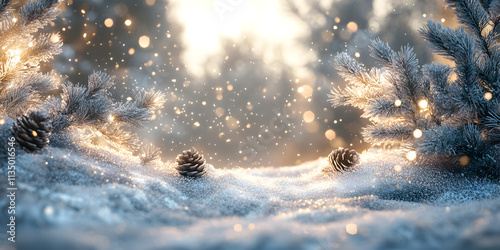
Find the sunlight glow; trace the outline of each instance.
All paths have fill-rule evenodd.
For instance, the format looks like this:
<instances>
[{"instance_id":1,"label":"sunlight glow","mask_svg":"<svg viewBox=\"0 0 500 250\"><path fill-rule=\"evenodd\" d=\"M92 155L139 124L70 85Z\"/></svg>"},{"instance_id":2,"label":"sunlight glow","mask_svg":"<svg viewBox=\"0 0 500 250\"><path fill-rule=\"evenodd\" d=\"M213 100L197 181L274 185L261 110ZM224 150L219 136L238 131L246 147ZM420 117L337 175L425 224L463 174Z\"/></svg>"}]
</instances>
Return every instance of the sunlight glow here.
<instances>
[{"instance_id":1,"label":"sunlight glow","mask_svg":"<svg viewBox=\"0 0 500 250\"><path fill-rule=\"evenodd\" d=\"M169 4L167 17L185 27L182 37L184 51L181 58L186 65L189 72L194 76L203 77L208 74L215 76L219 73L226 55L226 46L236 47L240 52L248 54L259 55L263 61L273 67L280 67L287 66L295 70L304 69L308 63L316 61L316 56L303 41L310 37L311 33L310 27L298 16L285 8L284 0L274 1L257 0L253 1L189 0L173 0ZM317 21L318 25L327 22L321 14L317 16L307 17ZM298 1L296 4L307 7L307 3ZM322 0L321 2L331 3L333 0ZM358 27L351 24L353 29Z\"/></svg>"}]
</instances>

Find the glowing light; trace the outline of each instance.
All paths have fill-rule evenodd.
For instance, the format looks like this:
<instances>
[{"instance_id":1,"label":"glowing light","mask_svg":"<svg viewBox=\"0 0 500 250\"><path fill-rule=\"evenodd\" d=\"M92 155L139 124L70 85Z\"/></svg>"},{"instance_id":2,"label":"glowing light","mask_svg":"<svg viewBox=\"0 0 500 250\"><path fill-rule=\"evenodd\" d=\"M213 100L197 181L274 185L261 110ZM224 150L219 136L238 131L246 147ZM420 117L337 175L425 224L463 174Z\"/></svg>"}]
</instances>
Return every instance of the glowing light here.
<instances>
[{"instance_id":1,"label":"glowing light","mask_svg":"<svg viewBox=\"0 0 500 250\"><path fill-rule=\"evenodd\" d=\"M415 138L419 138L423 136L421 135L423 135L421 130L419 129L415 129L413 133L413 135Z\"/></svg>"},{"instance_id":2,"label":"glowing light","mask_svg":"<svg viewBox=\"0 0 500 250\"><path fill-rule=\"evenodd\" d=\"M51 37L51 41L54 43L58 43L60 40L60 39L59 35L55 34L54 33Z\"/></svg>"},{"instance_id":3,"label":"glowing light","mask_svg":"<svg viewBox=\"0 0 500 250\"><path fill-rule=\"evenodd\" d=\"M355 52L355 57L358 58L360 57L360 53L359 52Z\"/></svg>"},{"instance_id":4,"label":"glowing light","mask_svg":"<svg viewBox=\"0 0 500 250\"><path fill-rule=\"evenodd\" d=\"M248 227L250 230L254 230L255 228L255 224L251 223L248 225Z\"/></svg>"},{"instance_id":5,"label":"glowing light","mask_svg":"<svg viewBox=\"0 0 500 250\"><path fill-rule=\"evenodd\" d=\"M347 28L349 32L353 33L357 31L358 30L358 26L357 23L353 22L349 22L347 25Z\"/></svg>"},{"instance_id":6,"label":"glowing light","mask_svg":"<svg viewBox=\"0 0 500 250\"><path fill-rule=\"evenodd\" d=\"M135 53L135 49L134 48L130 48L128 51L129 56L130 55L133 55Z\"/></svg>"},{"instance_id":7,"label":"glowing light","mask_svg":"<svg viewBox=\"0 0 500 250\"><path fill-rule=\"evenodd\" d=\"M36 131L32 131L32 135L35 137L39 136L38 135Z\"/></svg>"},{"instance_id":8,"label":"glowing light","mask_svg":"<svg viewBox=\"0 0 500 250\"><path fill-rule=\"evenodd\" d=\"M242 230L242 225L240 224L235 224L234 227L233 226L235 232L241 232Z\"/></svg>"},{"instance_id":9,"label":"glowing light","mask_svg":"<svg viewBox=\"0 0 500 250\"><path fill-rule=\"evenodd\" d=\"M87 33L84 33L83 36L83 38L86 38L87 37Z\"/></svg>"},{"instance_id":10,"label":"glowing light","mask_svg":"<svg viewBox=\"0 0 500 250\"><path fill-rule=\"evenodd\" d=\"M12 22L15 22L13 23L17 22L17 18L13 17L15 18L12 18Z\"/></svg>"},{"instance_id":11,"label":"glowing light","mask_svg":"<svg viewBox=\"0 0 500 250\"><path fill-rule=\"evenodd\" d=\"M352 223L350 223L346 225L346 232L349 234L353 235L357 234L357 225Z\"/></svg>"},{"instance_id":12,"label":"glowing light","mask_svg":"<svg viewBox=\"0 0 500 250\"><path fill-rule=\"evenodd\" d=\"M1 125L5 124L5 120L4 119L0 119L0 125Z\"/></svg>"},{"instance_id":13,"label":"glowing light","mask_svg":"<svg viewBox=\"0 0 500 250\"><path fill-rule=\"evenodd\" d=\"M302 85L304 86L299 87L297 91L303 96L306 98L311 97L313 93L313 88L311 86L307 85Z\"/></svg>"},{"instance_id":14,"label":"glowing light","mask_svg":"<svg viewBox=\"0 0 500 250\"><path fill-rule=\"evenodd\" d=\"M128 19L123 23L127 26L130 26L132 23L133 22L129 19Z\"/></svg>"},{"instance_id":15,"label":"glowing light","mask_svg":"<svg viewBox=\"0 0 500 250\"><path fill-rule=\"evenodd\" d=\"M141 36L139 39L139 45L143 48L147 48L150 44L150 38L147 36Z\"/></svg>"},{"instance_id":16,"label":"glowing light","mask_svg":"<svg viewBox=\"0 0 500 250\"><path fill-rule=\"evenodd\" d=\"M402 105L402 101L400 100L396 100L394 103L396 107L400 107Z\"/></svg>"},{"instance_id":17,"label":"glowing light","mask_svg":"<svg viewBox=\"0 0 500 250\"><path fill-rule=\"evenodd\" d=\"M463 157L460 157L459 161L462 166L466 166L468 165L470 161L469 157L465 156L461 156Z\"/></svg>"},{"instance_id":18,"label":"glowing light","mask_svg":"<svg viewBox=\"0 0 500 250\"><path fill-rule=\"evenodd\" d=\"M218 117L222 117L225 113L225 109L221 107L219 107L215 109L215 113Z\"/></svg>"},{"instance_id":19,"label":"glowing light","mask_svg":"<svg viewBox=\"0 0 500 250\"><path fill-rule=\"evenodd\" d=\"M196 127L200 127L200 123L199 122L195 122L194 125Z\"/></svg>"},{"instance_id":20,"label":"glowing light","mask_svg":"<svg viewBox=\"0 0 500 250\"><path fill-rule=\"evenodd\" d=\"M111 115L108 117L109 121L114 121L114 116Z\"/></svg>"},{"instance_id":21,"label":"glowing light","mask_svg":"<svg viewBox=\"0 0 500 250\"><path fill-rule=\"evenodd\" d=\"M100 131L97 131L96 134L99 138L100 137L103 135Z\"/></svg>"},{"instance_id":22,"label":"glowing light","mask_svg":"<svg viewBox=\"0 0 500 250\"><path fill-rule=\"evenodd\" d=\"M303 118L306 123L310 123L314 121L315 117L315 114L311 111L307 111L303 114Z\"/></svg>"},{"instance_id":23,"label":"glowing light","mask_svg":"<svg viewBox=\"0 0 500 250\"><path fill-rule=\"evenodd\" d=\"M446 21L445 18L442 18L441 21L442 22L444 23Z\"/></svg>"},{"instance_id":24,"label":"glowing light","mask_svg":"<svg viewBox=\"0 0 500 250\"><path fill-rule=\"evenodd\" d=\"M485 92L484 98L489 101L490 100L493 98L492 93L488 92L486 94Z\"/></svg>"},{"instance_id":25,"label":"glowing light","mask_svg":"<svg viewBox=\"0 0 500 250\"><path fill-rule=\"evenodd\" d=\"M336 138L336 134L335 131L334 131L330 129L329 129L325 132L325 136L328 140L332 140Z\"/></svg>"},{"instance_id":26,"label":"glowing light","mask_svg":"<svg viewBox=\"0 0 500 250\"><path fill-rule=\"evenodd\" d=\"M395 171L398 172L402 171L402 167L399 165L395 165L394 168Z\"/></svg>"},{"instance_id":27,"label":"glowing light","mask_svg":"<svg viewBox=\"0 0 500 250\"><path fill-rule=\"evenodd\" d=\"M428 102L426 100L423 100L419 101L419 107L423 109L426 109L428 106Z\"/></svg>"},{"instance_id":28,"label":"glowing light","mask_svg":"<svg viewBox=\"0 0 500 250\"><path fill-rule=\"evenodd\" d=\"M412 161L416 159L417 157L417 155L415 151L409 151L406 156L406 158L410 161Z\"/></svg>"},{"instance_id":29,"label":"glowing light","mask_svg":"<svg viewBox=\"0 0 500 250\"><path fill-rule=\"evenodd\" d=\"M32 47L33 46L33 42L29 42L28 47Z\"/></svg>"},{"instance_id":30,"label":"glowing light","mask_svg":"<svg viewBox=\"0 0 500 250\"><path fill-rule=\"evenodd\" d=\"M104 21L104 25L109 28L113 26L114 22L113 19L109 18L108 18Z\"/></svg>"}]
</instances>

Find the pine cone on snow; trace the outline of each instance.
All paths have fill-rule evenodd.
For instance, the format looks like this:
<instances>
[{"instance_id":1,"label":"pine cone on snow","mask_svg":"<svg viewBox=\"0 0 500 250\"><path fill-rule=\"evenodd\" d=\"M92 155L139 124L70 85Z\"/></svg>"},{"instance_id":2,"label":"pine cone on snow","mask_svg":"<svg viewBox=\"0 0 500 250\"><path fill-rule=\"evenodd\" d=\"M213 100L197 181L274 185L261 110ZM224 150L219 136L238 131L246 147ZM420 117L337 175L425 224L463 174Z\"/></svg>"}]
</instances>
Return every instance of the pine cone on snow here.
<instances>
[{"instance_id":1,"label":"pine cone on snow","mask_svg":"<svg viewBox=\"0 0 500 250\"><path fill-rule=\"evenodd\" d=\"M329 166L323 169L324 172L343 172L351 170L358 162L359 160L359 155L355 150L351 150L347 148L344 149L340 148L342 149L337 149L331 152L328 157Z\"/></svg>"},{"instance_id":2,"label":"pine cone on snow","mask_svg":"<svg viewBox=\"0 0 500 250\"><path fill-rule=\"evenodd\" d=\"M180 154L178 155L177 160L178 165L176 168L181 175L188 177L200 177L206 173L208 169L205 163L206 163L205 158L194 148L189 150L185 150Z\"/></svg>"},{"instance_id":3,"label":"pine cone on snow","mask_svg":"<svg viewBox=\"0 0 500 250\"><path fill-rule=\"evenodd\" d=\"M49 116L45 112L35 111L30 111L27 117L25 114L18 118L14 124L10 129L13 136L21 146L31 151L39 150L46 146L49 142L49 137L51 134L52 129Z\"/></svg>"}]
</instances>

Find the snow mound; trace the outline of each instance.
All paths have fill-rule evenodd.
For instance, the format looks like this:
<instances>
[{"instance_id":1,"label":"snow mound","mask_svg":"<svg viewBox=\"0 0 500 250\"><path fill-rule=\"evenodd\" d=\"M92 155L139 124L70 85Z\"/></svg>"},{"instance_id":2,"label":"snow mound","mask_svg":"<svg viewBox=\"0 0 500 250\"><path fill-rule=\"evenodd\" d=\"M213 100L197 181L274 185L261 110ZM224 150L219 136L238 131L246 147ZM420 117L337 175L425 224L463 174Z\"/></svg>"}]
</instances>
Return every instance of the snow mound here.
<instances>
[{"instance_id":1,"label":"snow mound","mask_svg":"<svg viewBox=\"0 0 500 250\"><path fill-rule=\"evenodd\" d=\"M214 169L201 179L182 178L173 168L173 163L156 162L148 166L141 165L135 156L95 147L70 145L63 147L50 147L34 154L18 150L16 174L17 188L16 197L17 249L268 249L360 249L411 248L416 249L449 248L458 249L500 247L500 185L491 180L470 178L415 166L390 151L373 150L362 154L361 162L354 171L326 176L320 170L327 163L324 158L295 167L245 169ZM7 200L3 197L0 202L2 221L7 217ZM7 176L6 161L2 161L0 176ZM64 139L54 140L53 145L65 145ZM7 183L1 182L1 188L6 191ZM2 242L3 246L11 246L9 242ZM7 133L3 133L2 140L6 140Z\"/></svg>"}]
</instances>

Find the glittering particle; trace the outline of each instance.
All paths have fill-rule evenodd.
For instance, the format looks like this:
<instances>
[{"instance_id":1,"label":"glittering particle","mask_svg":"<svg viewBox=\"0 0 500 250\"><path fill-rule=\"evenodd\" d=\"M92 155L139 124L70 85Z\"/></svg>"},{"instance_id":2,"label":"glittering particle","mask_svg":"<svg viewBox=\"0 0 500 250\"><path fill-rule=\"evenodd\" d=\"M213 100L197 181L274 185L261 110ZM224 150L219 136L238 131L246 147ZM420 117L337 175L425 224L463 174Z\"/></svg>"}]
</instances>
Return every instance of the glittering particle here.
<instances>
[{"instance_id":1,"label":"glittering particle","mask_svg":"<svg viewBox=\"0 0 500 250\"><path fill-rule=\"evenodd\" d=\"M132 23L133 22L129 19L128 19L123 23L127 26L130 26Z\"/></svg>"},{"instance_id":2,"label":"glittering particle","mask_svg":"<svg viewBox=\"0 0 500 250\"><path fill-rule=\"evenodd\" d=\"M299 87L297 91L303 96L306 98L308 98L312 96L313 92L313 88L309 85L304 85L300 87Z\"/></svg>"},{"instance_id":3,"label":"glittering particle","mask_svg":"<svg viewBox=\"0 0 500 250\"><path fill-rule=\"evenodd\" d=\"M402 101L400 100L396 100L394 103L394 104L396 107L400 107L402 105Z\"/></svg>"},{"instance_id":4,"label":"glittering particle","mask_svg":"<svg viewBox=\"0 0 500 250\"><path fill-rule=\"evenodd\" d=\"M489 101L490 100L493 98L492 93L488 92L484 94L484 98Z\"/></svg>"},{"instance_id":5,"label":"glittering particle","mask_svg":"<svg viewBox=\"0 0 500 250\"><path fill-rule=\"evenodd\" d=\"M360 57L360 53L359 52L355 52L355 57L358 58Z\"/></svg>"},{"instance_id":6,"label":"glittering particle","mask_svg":"<svg viewBox=\"0 0 500 250\"><path fill-rule=\"evenodd\" d=\"M331 130L333 129L329 129L325 132L325 136L328 140L332 140L336 138L336 134L335 131Z\"/></svg>"},{"instance_id":7,"label":"glittering particle","mask_svg":"<svg viewBox=\"0 0 500 250\"><path fill-rule=\"evenodd\" d=\"M398 172L402 171L402 166L398 165L395 165L394 168L395 171Z\"/></svg>"},{"instance_id":8,"label":"glittering particle","mask_svg":"<svg viewBox=\"0 0 500 250\"><path fill-rule=\"evenodd\" d=\"M315 114L311 111L307 111L303 114L303 118L306 123L310 123L314 121L315 117Z\"/></svg>"},{"instance_id":9,"label":"glittering particle","mask_svg":"<svg viewBox=\"0 0 500 250\"><path fill-rule=\"evenodd\" d=\"M54 212L54 210L52 206L46 206L44 209L44 214L49 215L49 216L53 214Z\"/></svg>"},{"instance_id":10,"label":"glittering particle","mask_svg":"<svg viewBox=\"0 0 500 250\"><path fill-rule=\"evenodd\" d=\"M460 164L460 165L465 166L467 166L469 164L470 160L468 156L461 156L459 160Z\"/></svg>"},{"instance_id":11,"label":"glittering particle","mask_svg":"<svg viewBox=\"0 0 500 250\"><path fill-rule=\"evenodd\" d=\"M143 48L145 48L149 47L150 43L150 38L147 36L141 36L138 41L139 45Z\"/></svg>"},{"instance_id":12,"label":"glittering particle","mask_svg":"<svg viewBox=\"0 0 500 250\"><path fill-rule=\"evenodd\" d=\"M357 225L352 223L350 223L346 225L346 232L349 234L353 235L357 234Z\"/></svg>"},{"instance_id":13,"label":"glittering particle","mask_svg":"<svg viewBox=\"0 0 500 250\"><path fill-rule=\"evenodd\" d=\"M406 154L406 158L410 161L412 161L416 159L417 158L417 154L416 151L410 151Z\"/></svg>"},{"instance_id":14,"label":"glittering particle","mask_svg":"<svg viewBox=\"0 0 500 250\"><path fill-rule=\"evenodd\" d=\"M113 26L114 23L113 20L114 19L108 18L104 21L104 25L109 28Z\"/></svg>"},{"instance_id":15,"label":"glittering particle","mask_svg":"<svg viewBox=\"0 0 500 250\"><path fill-rule=\"evenodd\" d=\"M51 42L56 43L58 43L60 41L60 37L56 34L53 34L50 39L51 39Z\"/></svg>"},{"instance_id":16,"label":"glittering particle","mask_svg":"<svg viewBox=\"0 0 500 250\"><path fill-rule=\"evenodd\" d=\"M413 133L413 136L416 138L421 138L422 136L423 135L421 130L419 129L415 129Z\"/></svg>"},{"instance_id":17,"label":"glittering particle","mask_svg":"<svg viewBox=\"0 0 500 250\"><path fill-rule=\"evenodd\" d=\"M426 100L423 100L419 101L419 107L423 109L426 109L428 106L428 102Z\"/></svg>"},{"instance_id":18,"label":"glittering particle","mask_svg":"<svg viewBox=\"0 0 500 250\"><path fill-rule=\"evenodd\" d=\"M349 22L347 25L347 28L349 32L353 33L357 31L358 30L358 26L357 23L353 22Z\"/></svg>"}]
</instances>

